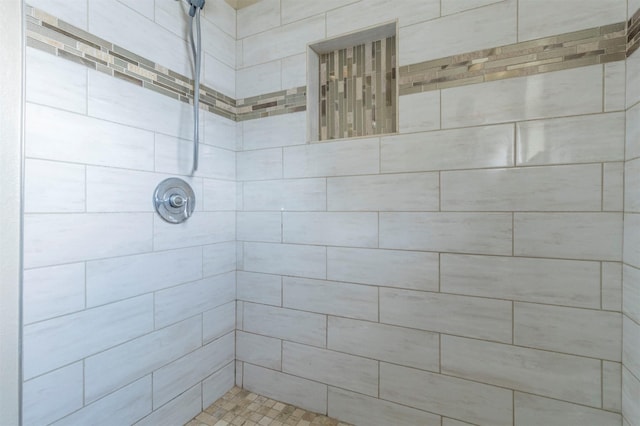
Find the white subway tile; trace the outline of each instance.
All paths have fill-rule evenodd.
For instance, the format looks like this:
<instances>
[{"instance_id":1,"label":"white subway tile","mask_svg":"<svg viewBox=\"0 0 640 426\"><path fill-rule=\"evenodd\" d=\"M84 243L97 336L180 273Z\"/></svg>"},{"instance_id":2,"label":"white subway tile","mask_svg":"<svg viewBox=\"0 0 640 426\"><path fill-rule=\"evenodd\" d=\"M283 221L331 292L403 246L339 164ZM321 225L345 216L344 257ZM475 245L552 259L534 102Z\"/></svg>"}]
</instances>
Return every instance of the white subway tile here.
<instances>
[{"instance_id":1,"label":"white subway tile","mask_svg":"<svg viewBox=\"0 0 640 426\"><path fill-rule=\"evenodd\" d=\"M235 273L232 272L212 277L186 284L155 292L155 326L159 328L168 325L229 302L235 299Z\"/></svg>"},{"instance_id":2,"label":"white subway tile","mask_svg":"<svg viewBox=\"0 0 640 426\"><path fill-rule=\"evenodd\" d=\"M283 90L302 86L306 86L307 82L306 77L307 79L307 57L306 53L301 54L282 59L281 64L282 67L281 84ZM307 3L303 5L306 10L311 6L317 5L320 3Z\"/></svg>"},{"instance_id":3,"label":"white subway tile","mask_svg":"<svg viewBox=\"0 0 640 426\"><path fill-rule=\"evenodd\" d=\"M224 63L205 51L203 54L203 67L201 70L202 83L210 87L211 87L225 95L234 99L237 97L236 89L237 85L237 75L234 67ZM230 43L227 47L231 47ZM230 50L228 54L232 53Z\"/></svg>"},{"instance_id":4,"label":"white subway tile","mask_svg":"<svg viewBox=\"0 0 640 426\"><path fill-rule=\"evenodd\" d=\"M380 231L379 244L381 248L438 251L449 251L453 252L510 255L512 251L512 223L511 214L507 213L380 213Z\"/></svg>"},{"instance_id":5,"label":"white subway tile","mask_svg":"<svg viewBox=\"0 0 640 426\"><path fill-rule=\"evenodd\" d=\"M283 372L325 383L372 396L378 396L378 362L372 360L289 342L283 342L283 353L282 366Z\"/></svg>"},{"instance_id":6,"label":"white subway tile","mask_svg":"<svg viewBox=\"0 0 640 426\"><path fill-rule=\"evenodd\" d=\"M307 17L326 12L333 9L337 9L352 3L358 2L360 0L325 0L322 2L302 2L298 0L281 0L281 18L283 24L299 20Z\"/></svg>"},{"instance_id":7,"label":"white subway tile","mask_svg":"<svg viewBox=\"0 0 640 426\"><path fill-rule=\"evenodd\" d=\"M378 291L377 287L337 282L299 278L283 277L283 306L294 309L374 321L378 321Z\"/></svg>"},{"instance_id":8,"label":"white subway tile","mask_svg":"<svg viewBox=\"0 0 640 426\"><path fill-rule=\"evenodd\" d=\"M237 131L237 123L232 120L213 113L207 113L205 112L200 115L203 122L202 132L200 135L200 142L209 145L229 150L235 151L237 147L236 145Z\"/></svg>"},{"instance_id":9,"label":"white subway tile","mask_svg":"<svg viewBox=\"0 0 640 426\"><path fill-rule=\"evenodd\" d=\"M174 137L164 135L156 134L155 155L155 170L173 174L192 175L193 159L193 141L188 139L181 139ZM198 169L195 174L196 177L205 177L217 179L235 180L235 152L226 149L218 148L201 143L199 145L199 164Z\"/></svg>"},{"instance_id":10,"label":"white subway tile","mask_svg":"<svg viewBox=\"0 0 640 426\"><path fill-rule=\"evenodd\" d=\"M282 214L279 212L237 212L237 239L243 241L278 242L282 242Z\"/></svg>"},{"instance_id":11,"label":"white subway tile","mask_svg":"<svg viewBox=\"0 0 640 426\"><path fill-rule=\"evenodd\" d=\"M442 128L469 126L505 122L602 112L603 96L603 69L601 65L590 66L530 76L488 82L442 90ZM491 25L496 26L495 21L490 19Z\"/></svg>"},{"instance_id":12,"label":"white subway tile","mask_svg":"<svg viewBox=\"0 0 640 426\"><path fill-rule=\"evenodd\" d=\"M410 133L440 129L440 91L431 91L401 96L398 100L399 116L399 129L400 133Z\"/></svg>"},{"instance_id":13,"label":"white subway tile","mask_svg":"<svg viewBox=\"0 0 640 426\"><path fill-rule=\"evenodd\" d=\"M571 2L563 2L559 3L552 0L520 0L518 4L518 40L523 41L575 31L625 21L626 13L624 2L616 0L590 0L582 1L580 9L576 9Z\"/></svg>"},{"instance_id":14,"label":"white subway tile","mask_svg":"<svg viewBox=\"0 0 640 426\"><path fill-rule=\"evenodd\" d=\"M246 150L281 147L286 146L304 144L306 140L306 112L298 112L296 113L284 114L242 122L243 148Z\"/></svg>"},{"instance_id":15,"label":"white subway tile","mask_svg":"<svg viewBox=\"0 0 640 426\"><path fill-rule=\"evenodd\" d=\"M329 247L327 251L327 278L332 280L420 290L438 291L438 254L434 253L372 249L364 249Z\"/></svg>"},{"instance_id":16,"label":"white subway tile","mask_svg":"<svg viewBox=\"0 0 640 426\"><path fill-rule=\"evenodd\" d=\"M288 147L284 149L284 177L288 178L303 177L316 177L367 174L374 174L380 171L379 138L366 138L334 142L311 144L295 147Z\"/></svg>"},{"instance_id":17,"label":"white subway tile","mask_svg":"<svg viewBox=\"0 0 640 426\"><path fill-rule=\"evenodd\" d=\"M513 391L466 380L395 365L380 363L380 398L441 415L451 416L481 425L511 425L513 413Z\"/></svg>"},{"instance_id":18,"label":"white subway tile","mask_svg":"<svg viewBox=\"0 0 640 426\"><path fill-rule=\"evenodd\" d=\"M328 318L327 345L328 349L411 367L438 372L440 366L439 349L439 334L423 331L369 322L333 317Z\"/></svg>"},{"instance_id":19,"label":"white subway tile","mask_svg":"<svg viewBox=\"0 0 640 426\"><path fill-rule=\"evenodd\" d=\"M272 305L281 306L282 298L282 277L278 275L273 275L263 274L241 271L237 271L237 299L250 302Z\"/></svg>"},{"instance_id":20,"label":"white subway tile","mask_svg":"<svg viewBox=\"0 0 640 426\"><path fill-rule=\"evenodd\" d=\"M240 387L244 387L243 382L243 375L244 363L239 361L235 361L235 378L234 385Z\"/></svg>"},{"instance_id":21,"label":"white subway tile","mask_svg":"<svg viewBox=\"0 0 640 426\"><path fill-rule=\"evenodd\" d=\"M24 211L28 213L43 213L47 212L54 213L62 212L67 213L85 211L85 167L80 165L28 159L25 162L24 207Z\"/></svg>"},{"instance_id":22,"label":"white subway tile","mask_svg":"<svg viewBox=\"0 0 640 426\"><path fill-rule=\"evenodd\" d=\"M202 326L200 318L195 317L170 327L155 332L128 342L124 344L87 358L84 361L84 398L86 403L95 401L129 383L138 379L200 347L202 343Z\"/></svg>"},{"instance_id":23,"label":"white subway tile","mask_svg":"<svg viewBox=\"0 0 640 426\"><path fill-rule=\"evenodd\" d=\"M521 122L516 124L516 165L542 165L576 163L587 163L607 161L620 161L624 159L625 119L624 112L601 114Z\"/></svg>"},{"instance_id":24,"label":"white subway tile","mask_svg":"<svg viewBox=\"0 0 640 426\"><path fill-rule=\"evenodd\" d=\"M237 70L237 86L236 90L237 98L246 98L279 91L282 89L281 82L281 62L278 60ZM268 0L260 3L260 5L273 1L274 0ZM238 29L242 28L239 24ZM247 8L240 10L247 10Z\"/></svg>"},{"instance_id":25,"label":"white subway tile","mask_svg":"<svg viewBox=\"0 0 640 426\"><path fill-rule=\"evenodd\" d=\"M125 387L79 410L57 422L52 424L56 426L64 426L87 425L104 426L132 424L149 414L152 410L152 380L150 374Z\"/></svg>"},{"instance_id":26,"label":"white subway tile","mask_svg":"<svg viewBox=\"0 0 640 426\"><path fill-rule=\"evenodd\" d=\"M622 409L625 419L630 423L626 423L630 426L634 426L636 425L629 422L635 421L635 419L640 418L640 406L637 402L640 398L640 380L629 372L629 370L623 367L622 374Z\"/></svg>"},{"instance_id":27,"label":"white subway tile","mask_svg":"<svg viewBox=\"0 0 640 426\"><path fill-rule=\"evenodd\" d=\"M298 407L320 413L326 413L327 401L327 386L323 384L267 369L249 364L244 364L243 375L243 387L248 390L266 397L289 403Z\"/></svg>"},{"instance_id":28,"label":"white subway tile","mask_svg":"<svg viewBox=\"0 0 640 426\"><path fill-rule=\"evenodd\" d=\"M54 16L66 22L82 29L87 30L87 10L88 0L82 0L71 2L63 0L30 0L29 5L45 11Z\"/></svg>"},{"instance_id":29,"label":"white subway tile","mask_svg":"<svg viewBox=\"0 0 640 426\"><path fill-rule=\"evenodd\" d=\"M152 20L154 19L154 0L141 0L143 1L135 0L116 0L132 9L146 17Z\"/></svg>"},{"instance_id":30,"label":"white subway tile","mask_svg":"<svg viewBox=\"0 0 640 426\"><path fill-rule=\"evenodd\" d=\"M230 390L233 388L235 379L235 362L231 362L202 381L202 394L203 408L209 406L219 399Z\"/></svg>"},{"instance_id":31,"label":"white subway tile","mask_svg":"<svg viewBox=\"0 0 640 426\"><path fill-rule=\"evenodd\" d=\"M613 411L620 413L622 408L621 405L622 393L622 367L620 363L616 362L603 361L603 409Z\"/></svg>"},{"instance_id":32,"label":"white subway tile","mask_svg":"<svg viewBox=\"0 0 640 426\"><path fill-rule=\"evenodd\" d=\"M640 269L627 265L623 265L623 312L630 318L640 324Z\"/></svg>"},{"instance_id":33,"label":"white subway tile","mask_svg":"<svg viewBox=\"0 0 640 426\"><path fill-rule=\"evenodd\" d=\"M602 262L602 309L620 312L622 311L622 278L623 280L622 264L617 262Z\"/></svg>"},{"instance_id":34,"label":"white subway tile","mask_svg":"<svg viewBox=\"0 0 640 426\"><path fill-rule=\"evenodd\" d=\"M205 211L235 211L237 206L237 193L238 185L236 182L230 181L207 179L203 179L203 195L200 199L196 199L196 210L201 209Z\"/></svg>"},{"instance_id":35,"label":"white subway tile","mask_svg":"<svg viewBox=\"0 0 640 426\"><path fill-rule=\"evenodd\" d=\"M227 242L210 245L203 247L203 273L205 277L233 271L236 269L236 243L232 240L231 242Z\"/></svg>"},{"instance_id":36,"label":"white subway tile","mask_svg":"<svg viewBox=\"0 0 640 426\"><path fill-rule=\"evenodd\" d=\"M196 212L185 222L178 224L171 224L163 220L158 216L154 216L154 250L165 250L191 246L211 244L235 240L235 216L234 212Z\"/></svg>"},{"instance_id":37,"label":"white subway tile","mask_svg":"<svg viewBox=\"0 0 640 426\"><path fill-rule=\"evenodd\" d=\"M244 331L297 342L318 346L325 346L326 340L326 317L322 315L289 309L268 306L249 303L244 303L244 314L243 327Z\"/></svg>"},{"instance_id":38,"label":"white subway tile","mask_svg":"<svg viewBox=\"0 0 640 426\"><path fill-rule=\"evenodd\" d=\"M272 28L280 26L280 0L267 0L242 8L237 11L237 24L236 35L239 40L253 34L259 33Z\"/></svg>"},{"instance_id":39,"label":"white subway tile","mask_svg":"<svg viewBox=\"0 0 640 426\"><path fill-rule=\"evenodd\" d=\"M622 215L615 213L516 213L514 220L514 255L521 256L554 257L593 260L604 260L617 261L621 260L622 238Z\"/></svg>"},{"instance_id":40,"label":"white subway tile","mask_svg":"<svg viewBox=\"0 0 640 426\"><path fill-rule=\"evenodd\" d=\"M532 348L536 348L614 361L620 361L622 344L620 331L622 322L621 313L582 309L515 302L514 307L514 344Z\"/></svg>"},{"instance_id":41,"label":"white subway tile","mask_svg":"<svg viewBox=\"0 0 640 426\"><path fill-rule=\"evenodd\" d=\"M442 336L441 342L442 360L442 373L482 382L538 394L594 407L601 407L601 361L597 360L533 349L450 336Z\"/></svg>"},{"instance_id":42,"label":"white subway tile","mask_svg":"<svg viewBox=\"0 0 640 426\"><path fill-rule=\"evenodd\" d=\"M627 108L636 105L640 100L640 56L636 55L631 55L626 61L626 104ZM638 127L636 121L636 128ZM639 109L637 106L634 108Z\"/></svg>"},{"instance_id":43,"label":"white subway tile","mask_svg":"<svg viewBox=\"0 0 640 426\"><path fill-rule=\"evenodd\" d=\"M445 172L441 173L441 209L453 211L600 211L602 201L602 169L600 164L587 165L519 168Z\"/></svg>"},{"instance_id":44,"label":"white subway tile","mask_svg":"<svg viewBox=\"0 0 640 426\"><path fill-rule=\"evenodd\" d=\"M510 0L493 5L452 15L403 28L399 32L399 49L400 65L406 65L492 47L510 44L517 42L517 1ZM447 43L425 43L425 40L447 40Z\"/></svg>"},{"instance_id":45,"label":"white subway tile","mask_svg":"<svg viewBox=\"0 0 640 426\"><path fill-rule=\"evenodd\" d=\"M626 140L625 144L626 150L626 159L629 160L640 157L640 104L639 104L627 110L626 119ZM640 83L640 62L639 60L638 69L638 83ZM640 93L638 99L640 102Z\"/></svg>"},{"instance_id":46,"label":"white subway tile","mask_svg":"<svg viewBox=\"0 0 640 426\"><path fill-rule=\"evenodd\" d=\"M337 388L329 387L328 396L328 415L354 424L359 422L371 426L385 426L393 424L395 426L440 426L441 418L436 415L401 405Z\"/></svg>"},{"instance_id":47,"label":"white subway tile","mask_svg":"<svg viewBox=\"0 0 640 426\"><path fill-rule=\"evenodd\" d=\"M224 335L235 330L236 324L236 302L233 300L225 304L210 310L203 312L202 320L203 326L203 342L207 343Z\"/></svg>"},{"instance_id":48,"label":"white subway tile","mask_svg":"<svg viewBox=\"0 0 640 426\"><path fill-rule=\"evenodd\" d=\"M409 172L439 170L513 166L514 134L513 125L488 126L383 137L381 141L381 172L386 173Z\"/></svg>"},{"instance_id":49,"label":"white subway tile","mask_svg":"<svg viewBox=\"0 0 640 426\"><path fill-rule=\"evenodd\" d=\"M326 278L326 248L318 246L311 246L288 244L254 243L244 243L244 270L252 272L258 272L274 274L298 276L313 278Z\"/></svg>"},{"instance_id":50,"label":"white subway tile","mask_svg":"<svg viewBox=\"0 0 640 426\"><path fill-rule=\"evenodd\" d=\"M135 424L135 426L172 426L186 423L200 413L203 407L201 385L198 384L163 406L157 409L147 416Z\"/></svg>"},{"instance_id":51,"label":"white subway tile","mask_svg":"<svg viewBox=\"0 0 640 426\"><path fill-rule=\"evenodd\" d=\"M623 211L624 187L624 169L625 163L621 162L617 162L615 163L607 163L603 164L603 180L602 211Z\"/></svg>"},{"instance_id":52,"label":"white subway tile","mask_svg":"<svg viewBox=\"0 0 640 426\"><path fill-rule=\"evenodd\" d=\"M515 392L514 404L515 410L515 420L516 424L536 424L548 426L564 426L568 425L599 426L616 426L621 424L621 419L619 414L609 412L570 403L519 392Z\"/></svg>"},{"instance_id":53,"label":"white subway tile","mask_svg":"<svg viewBox=\"0 0 640 426\"><path fill-rule=\"evenodd\" d=\"M163 289L168 287L202 278L202 251L200 247L108 259L88 262L86 276L87 305L91 307Z\"/></svg>"},{"instance_id":54,"label":"white subway tile","mask_svg":"<svg viewBox=\"0 0 640 426\"><path fill-rule=\"evenodd\" d=\"M154 137L153 133L135 128L42 106L28 103L26 107L25 147L26 157L127 168L142 170L154 170Z\"/></svg>"},{"instance_id":55,"label":"white subway tile","mask_svg":"<svg viewBox=\"0 0 640 426\"><path fill-rule=\"evenodd\" d=\"M276 370L281 370L282 358L282 340L238 331L236 333L236 357L238 360Z\"/></svg>"},{"instance_id":56,"label":"white subway tile","mask_svg":"<svg viewBox=\"0 0 640 426\"><path fill-rule=\"evenodd\" d=\"M309 213L301 212L285 212L283 216L282 239L286 243L361 247L376 247L378 243L378 213L360 213L318 212Z\"/></svg>"},{"instance_id":57,"label":"white subway tile","mask_svg":"<svg viewBox=\"0 0 640 426\"><path fill-rule=\"evenodd\" d=\"M166 403L229 363L234 360L234 333L230 333L157 370L153 374L153 406L158 407Z\"/></svg>"},{"instance_id":58,"label":"white subway tile","mask_svg":"<svg viewBox=\"0 0 640 426\"><path fill-rule=\"evenodd\" d=\"M104 214L41 214L25 216L24 251L25 267L29 268L101 258L133 254L150 251L152 243L152 215L148 213L108 213Z\"/></svg>"},{"instance_id":59,"label":"white subway tile","mask_svg":"<svg viewBox=\"0 0 640 426\"><path fill-rule=\"evenodd\" d=\"M24 426L36 426L51 423L83 407L83 362L78 362L25 382L22 391L22 421Z\"/></svg>"},{"instance_id":60,"label":"white subway tile","mask_svg":"<svg viewBox=\"0 0 640 426\"><path fill-rule=\"evenodd\" d=\"M502 1L503 0L443 0L441 4L441 13L443 16L456 13L462 12L471 9L473 9Z\"/></svg>"},{"instance_id":61,"label":"white subway tile","mask_svg":"<svg viewBox=\"0 0 640 426\"><path fill-rule=\"evenodd\" d=\"M277 211L317 211L326 209L326 179L296 179L294 180L283 180L267 181L245 182L243 185L243 193L244 209L248 211L270 210Z\"/></svg>"},{"instance_id":62,"label":"white subway tile","mask_svg":"<svg viewBox=\"0 0 640 426\"><path fill-rule=\"evenodd\" d=\"M281 147L280 148L269 149L240 152L237 155L237 178L239 181L254 180L277 179L282 178L282 169L283 155Z\"/></svg>"},{"instance_id":63,"label":"white subway tile","mask_svg":"<svg viewBox=\"0 0 640 426\"><path fill-rule=\"evenodd\" d=\"M623 320L623 337L622 360L624 365L631 373L637 377L640 377L640 325L624 315Z\"/></svg>"},{"instance_id":64,"label":"white subway tile","mask_svg":"<svg viewBox=\"0 0 640 426\"><path fill-rule=\"evenodd\" d=\"M23 322L27 324L78 311L85 309L85 268L83 263L72 264L45 268L26 270L23 276Z\"/></svg>"},{"instance_id":65,"label":"white subway tile","mask_svg":"<svg viewBox=\"0 0 640 426\"><path fill-rule=\"evenodd\" d=\"M439 179L437 173L412 173L410 174L397 174L347 177L327 179L327 210L342 211L437 211L439 207Z\"/></svg>"},{"instance_id":66,"label":"white subway tile","mask_svg":"<svg viewBox=\"0 0 640 426\"><path fill-rule=\"evenodd\" d=\"M625 162L624 177L624 206L626 212L633 212L640 213L640 191L637 189L640 188L640 158L634 160Z\"/></svg>"},{"instance_id":67,"label":"white subway tile","mask_svg":"<svg viewBox=\"0 0 640 426\"><path fill-rule=\"evenodd\" d=\"M604 98L605 103L604 108L605 111L617 111L625 109L626 71L625 61L606 63L604 66L605 78L604 85L605 89Z\"/></svg>"},{"instance_id":68,"label":"white subway tile","mask_svg":"<svg viewBox=\"0 0 640 426\"><path fill-rule=\"evenodd\" d=\"M511 343L512 339L512 304L508 301L425 292L380 288L380 322L431 331Z\"/></svg>"},{"instance_id":69,"label":"white subway tile","mask_svg":"<svg viewBox=\"0 0 640 426\"><path fill-rule=\"evenodd\" d=\"M147 333L153 329L153 304L151 294L100 307L34 324L24 327L24 378L28 379L101 351Z\"/></svg>"},{"instance_id":70,"label":"white subway tile","mask_svg":"<svg viewBox=\"0 0 640 426\"><path fill-rule=\"evenodd\" d=\"M599 262L506 257L441 254L441 279L440 288L442 292L494 298L511 299L521 301L599 309L600 305L600 267Z\"/></svg>"}]
</instances>

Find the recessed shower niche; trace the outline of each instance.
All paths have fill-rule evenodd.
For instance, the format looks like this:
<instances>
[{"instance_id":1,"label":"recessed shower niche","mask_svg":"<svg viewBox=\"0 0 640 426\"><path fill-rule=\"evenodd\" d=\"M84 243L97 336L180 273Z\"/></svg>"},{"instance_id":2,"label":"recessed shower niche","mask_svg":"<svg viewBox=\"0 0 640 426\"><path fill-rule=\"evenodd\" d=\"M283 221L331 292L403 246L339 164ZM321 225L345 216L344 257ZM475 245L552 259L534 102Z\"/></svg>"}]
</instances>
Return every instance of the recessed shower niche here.
<instances>
[{"instance_id":1,"label":"recessed shower niche","mask_svg":"<svg viewBox=\"0 0 640 426\"><path fill-rule=\"evenodd\" d=\"M308 90L307 106L309 127L307 136L310 142L394 133L398 130L397 45L396 21L309 45L307 62L308 66L307 84Z\"/></svg>"}]
</instances>

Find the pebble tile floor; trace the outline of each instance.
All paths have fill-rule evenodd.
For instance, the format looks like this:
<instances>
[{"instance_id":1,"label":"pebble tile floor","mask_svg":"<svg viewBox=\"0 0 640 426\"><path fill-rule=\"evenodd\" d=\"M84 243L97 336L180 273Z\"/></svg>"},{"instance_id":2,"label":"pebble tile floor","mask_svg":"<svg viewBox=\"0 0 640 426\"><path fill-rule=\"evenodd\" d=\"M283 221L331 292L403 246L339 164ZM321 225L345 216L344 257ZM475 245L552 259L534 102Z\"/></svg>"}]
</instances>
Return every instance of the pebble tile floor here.
<instances>
[{"instance_id":1,"label":"pebble tile floor","mask_svg":"<svg viewBox=\"0 0 640 426\"><path fill-rule=\"evenodd\" d=\"M235 387L184 426L353 426L346 423L290 405L261 396L238 387Z\"/></svg>"}]
</instances>

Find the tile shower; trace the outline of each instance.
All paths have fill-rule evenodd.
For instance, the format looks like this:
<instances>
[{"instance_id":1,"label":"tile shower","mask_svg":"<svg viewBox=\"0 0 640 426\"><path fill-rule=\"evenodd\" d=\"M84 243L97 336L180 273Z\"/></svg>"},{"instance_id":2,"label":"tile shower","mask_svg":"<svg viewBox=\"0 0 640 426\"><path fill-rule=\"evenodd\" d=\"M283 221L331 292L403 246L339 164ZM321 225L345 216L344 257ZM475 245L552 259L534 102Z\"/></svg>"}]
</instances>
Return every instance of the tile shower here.
<instances>
[{"instance_id":1,"label":"tile shower","mask_svg":"<svg viewBox=\"0 0 640 426\"><path fill-rule=\"evenodd\" d=\"M191 177L189 64L185 14L177 1L30 0L27 9L27 63L24 315L24 424L183 425L234 387L357 425L640 425L640 72L638 0L553 1L549 0L405 0L392 3L380 0L263 0L236 11L223 0L208 0L203 17L204 53L200 170ZM398 132L307 144L311 112L307 79L307 45L397 19ZM150 199L156 184L170 175L186 178L197 192L196 214L183 225L167 225L154 214Z\"/></svg>"}]
</instances>

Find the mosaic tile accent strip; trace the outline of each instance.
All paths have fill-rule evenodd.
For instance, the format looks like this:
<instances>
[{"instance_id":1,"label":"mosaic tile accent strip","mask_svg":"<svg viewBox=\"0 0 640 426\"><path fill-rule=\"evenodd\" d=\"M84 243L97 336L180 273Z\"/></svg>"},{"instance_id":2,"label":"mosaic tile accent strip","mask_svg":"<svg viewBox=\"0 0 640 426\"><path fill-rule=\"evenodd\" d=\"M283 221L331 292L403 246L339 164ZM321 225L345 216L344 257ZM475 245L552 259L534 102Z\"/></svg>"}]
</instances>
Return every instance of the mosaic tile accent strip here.
<instances>
[{"instance_id":1,"label":"mosaic tile accent strip","mask_svg":"<svg viewBox=\"0 0 640 426\"><path fill-rule=\"evenodd\" d=\"M636 51L640 45L640 8L629 20L627 23L627 45L626 56L628 57Z\"/></svg>"},{"instance_id":2,"label":"mosaic tile accent strip","mask_svg":"<svg viewBox=\"0 0 640 426\"><path fill-rule=\"evenodd\" d=\"M602 27L598 27L565 34L452 56L400 67L400 95L427 91L530 75L622 60L626 58L627 43L626 30L626 23L622 22Z\"/></svg>"},{"instance_id":3,"label":"mosaic tile accent strip","mask_svg":"<svg viewBox=\"0 0 640 426\"><path fill-rule=\"evenodd\" d=\"M396 103L396 37L392 37L338 50L320 55L320 140L372 135L397 132Z\"/></svg>"},{"instance_id":4,"label":"mosaic tile accent strip","mask_svg":"<svg viewBox=\"0 0 640 426\"><path fill-rule=\"evenodd\" d=\"M350 426L349 424L318 414L311 412L249 392L238 387L234 387L221 398L184 426Z\"/></svg>"},{"instance_id":5,"label":"mosaic tile accent strip","mask_svg":"<svg viewBox=\"0 0 640 426\"><path fill-rule=\"evenodd\" d=\"M302 111L306 111L306 86L299 87L247 98L236 100L236 105L237 121L243 121L251 119Z\"/></svg>"}]
</instances>

